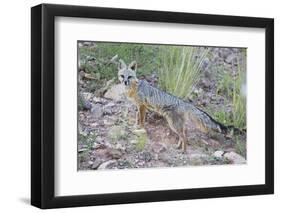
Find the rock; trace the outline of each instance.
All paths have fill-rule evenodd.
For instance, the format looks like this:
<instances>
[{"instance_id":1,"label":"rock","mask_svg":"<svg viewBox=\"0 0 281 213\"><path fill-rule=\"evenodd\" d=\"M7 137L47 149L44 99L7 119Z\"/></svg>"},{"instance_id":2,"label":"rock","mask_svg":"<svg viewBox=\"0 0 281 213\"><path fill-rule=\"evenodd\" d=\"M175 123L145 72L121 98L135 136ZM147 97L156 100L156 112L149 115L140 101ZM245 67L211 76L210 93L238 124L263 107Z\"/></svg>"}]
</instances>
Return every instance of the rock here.
<instances>
[{"instance_id":1,"label":"rock","mask_svg":"<svg viewBox=\"0 0 281 213\"><path fill-rule=\"evenodd\" d=\"M124 95L125 89L123 85L121 84L116 84L118 85L113 85L104 95L105 98L111 99L117 101L125 100L124 99Z\"/></svg>"},{"instance_id":2,"label":"rock","mask_svg":"<svg viewBox=\"0 0 281 213\"><path fill-rule=\"evenodd\" d=\"M162 162L169 164L167 165L172 165L174 163L175 159L173 157L166 153L163 153L159 154L159 160L164 161Z\"/></svg>"},{"instance_id":3,"label":"rock","mask_svg":"<svg viewBox=\"0 0 281 213\"><path fill-rule=\"evenodd\" d=\"M91 165L91 168L94 169L96 169L101 165L102 161L98 159L97 159L94 161L93 162Z\"/></svg>"},{"instance_id":4,"label":"rock","mask_svg":"<svg viewBox=\"0 0 281 213\"><path fill-rule=\"evenodd\" d=\"M212 154L212 156L216 157L217 158L223 158L224 152L225 151L220 151L222 150L218 151L217 151Z\"/></svg>"},{"instance_id":5,"label":"rock","mask_svg":"<svg viewBox=\"0 0 281 213\"><path fill-rule=\"evenodd\" d=\"M141 151L143 152L138 153L137 157L139 162L141 160L142 160L146 162L147 162L151 161L152 157L151 153L146 151Z\"/></svg>"},{"instance_id":6,"label":"rock","mask_svg":"<svg viewBox=\"0 0 281 213\"><path fill-rule=\"evenodd\" d=\"M90 110L92 107L92 105L90 101L85 101L83 107L85 110Z\"/></svg>"},{"instance_id":7,"label":"rock","mask_svg":"<svg viewBox=\"0 0 281 213\"><path fill-rule=\"evenodd\" d=\"M118 150L125 151L126 149L126 147L119 143L118 143L115 148Z\"/></svg>"},{"instance_id":8,"label":"rock","mask_svg":"<svg viewBox=\"0 0 281 213\"><path fill-rule=\"evenodd\" d=\"M213 153L213 156L219 159L223 159L222 158L227 160L228 161L233 164L242 164L246 163L246 159L240 155L232 151L228 152L222 151L215 151L217 152Z\"/></svg>"},{"instance_id":9,"label":"rock","mask_svg":"<svg viewBox=\"0 0 281 213\"><path fill-rule=\"evenodd\" d=\"M155 142L157 143L153 143L152 146L152 150L157 153L161 153L166 151L167 149L165 145L161 143Z\"/></svg>"},{"instance_id":10,"label":"rock","mask_svg":"<svg viewBox=\"0 0 281 213\"><path fill-rule=\"evenodd\" d=\"M139 142L136 140L131 140L130 143L133 144L137 144Z\"/></svg>"},{"instance_id":11,"label":"rock","mask_svg":"<svg viewBox=\"0 0 281 213\"><path fill-rule=\"evenodd\" d=\"M113 113L113 111L111 107L104 107L104 115L112 115Z\"/></svg>"},{"instance_id":12,"label":"rock","mask_svg":"<svg viewBox=\"0 0 281 213\"><path fill-rule=\"evenodd\" d=\"M196 158L196 160L205 159L209 157L207 154L203 154L202 152L202 154L196 153L192 154L189 155L191 156L189 156L191 160L195 160Z\"/></svg>"},{"instance_id":13,"label":"rock","mask_svg":"<svg viewBox=\"0 0 281 213\"><path fill-rule=\"evenodd\" d=\"M89 166L93 165L94 162L92 161L88 161L88 165L91 165Z\"/></svg>"},{"instance_id":14,"label":"rock","mask_svg":"<svg viewBox=\"0 0 281 213\"><path fill-rule=\"evenodd\" d=\"M221 48L218 53L220 57L224 58L225 59L226 58L232 53L230 49L228 48Z\"/></svg>"},{"instance_id":15,"label":"rock","mask_svg":"<svg viewBox=\"0 0 281 213\"><path fill-rule=\"evenodd\" d=\"M229 55L228 56L225 60L226 63L230 64L234 63L232 64L237 64L237 57L234 56L236 55L231 54Z\"/></svg>"},{"instance_id":16,"label":"rock","mask_svg":"<svg viewBox=\"0 0 281 213\"><path fill-rule=\"evenodd\" d=\"M100 97L95 97L95 95L92 99L93 102L97 104L102 104L106 101Z\"/></svg>"},{"instance_id":17,"label":"rock","mask_svg":"<svg viewBox=\"0 0 281 213\"><path fill-rule=\"evenodd\" d=\"M206 70L210 63L209 59L208 58L204 58L206 59L203 59L202 65L202 69L205 70Z\"/></svg>"},{"instance_id":18,"label":"rock","mask_svg":"<svg viewBox=\"0 0 281 213\"><path fill-rule=\"evenodd\" d=\"M86 148L82 148L78 150L78 153L81 153L87 151L89 150Z\"/></svg>"},{"instance_id":19,"label":"rock","mask_svg":"<svg viewBox=\"0 0 281 213\"><path fill-rule=\"evenodd\" d=\"M224 157L228 160L234 164L244 164L246 163L246 159L240 155L234 152L228 152L224 154Z\"/></svg>"},{"instance_id":20,"label":"rock","mask_svg":"<svg viewBox=\"0 0 281 213\"><path fill-rule=\"evenodd\" d=\"M98 143L94 143L91 148L94 150L95 149L103 149L107 147L103 144L96 142Z\"/></svg>"},{"instance_id":21,"label":"rock","mask_svg":"<svg viewBox=\"0 0 281 213\"><path fill-rule=\"evenodd\" d=\"M95 142L100 143L104 140L101 136L97 136L95 139Z\"/></svg>"},{"instance_id":22,"label":"rock","mask_svg":"<svg viewBox=\"0 0 281 213\"><path fill-rule=\"evenodd\" d=\"M202 79L201 83L203 88L206 89L210 89L211 88L211 84L212 84L210 80L208 79Z\"/></svg>"},{"instance_id":23,"label":"rock","mask_svg":"<svg viewBox=\"0 0 281 213\"><path fill-rule=\"evenodd\" d=\"M114 79L110 79L112 80L107 81L105 86L95 91L95 96L99 97L103 97L105 94L109 89L113 83L114 81Z\"/></svg>"},{"instance_id":24,"label":"rock","mask_svg":"<svg viewBox=\"0 0 281 213\"><path fill-rule=\"evenodd\" d=\"M84 92L80 95L84 98L85 101L91 101L92 95L93 94L88 92Z\"/></svg>"},{"instance_id":25,"label":"rock","mask_svg":"<svg viewBox=\"0 0 281 213\"><path fill-rule=\"evenodd\" d=\"M107 119L103 120L104 125L107 126L111 126L115 124L115 122L111 120L105 120Z\"/></svg>"},{"instance_id":26,"label":"rock","mask_svg":"<svg viewBox=\"0 0 281 213\"><path fill-rule=\"evenodd\" d=\"M108 105L107 103L105 107L112 107L116 105L114 102L109 102Z\"/></svg>"},{"instance_id":27,"label":"rock","mask_svg":"<svg viewBox=\"0 0 281 213\"><path fill-rule=\"evenodd\" d=\"M93 116L93 118L98 119L102 117L103 115L103 108L101 104L94 104L93 106L92 104L91 112Z\"/></svg>"},{"instance_id":28,"label":"rock","mask_svg":"<svg viewBox=\"0 0 281 213\"><path fill-rule=\"evenodd\" d=\"M97 169L99 170L110 169L111 169L117 166L117 161L115 160L111 160L107 161L99 165Z\"/></svg>"}]
</instances>

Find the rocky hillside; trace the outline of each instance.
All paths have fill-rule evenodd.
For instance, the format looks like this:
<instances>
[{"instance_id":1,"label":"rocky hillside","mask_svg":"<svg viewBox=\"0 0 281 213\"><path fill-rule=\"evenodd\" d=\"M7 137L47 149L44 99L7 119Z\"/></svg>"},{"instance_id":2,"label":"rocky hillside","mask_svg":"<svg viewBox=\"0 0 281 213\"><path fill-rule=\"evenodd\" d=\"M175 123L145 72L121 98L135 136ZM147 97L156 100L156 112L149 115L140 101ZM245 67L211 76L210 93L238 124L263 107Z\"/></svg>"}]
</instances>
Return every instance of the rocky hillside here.
<instances>
[{"instance_id":1,"label":"rocky hillside","mask_svg":"<svg viewBox=\"0 0 281 213\"><path fill-rule=\"evenodd\" d=\"M136 107L125 98L123 92L123 86L113 79L99 79L96 74L88 72L85 68L79 70L79 90L78 94L79 98L78 115L78 170L85 170L115 169L134 168L165 167L207 165L232 164L242 164L246 162L246 134L226 136L219 134L206 135L202 133L195 128L192 123L188 123L188 147L185 153L175 148L177 141L177 137L169 128L165 120L160 116L153 112L147 112L145 129L135 129L134 125L135 121ZM239 61L243 60L240 49L234 48L212 48L209 56L204 59L203 70L203 75L199 82L195 87L188 101L204 110L216 118L221 115L215 113L222 111L226 114L233 110L232 97L227 97L226 90L232 91L234 89L223 85L220 81L221 75L225 72L234 79L237 74ZM148 74L144 74L139 77L148 81L156 87L158 78L157 72L152 72ZM79 44L81 48L93 48L91 43ZM223 117L219 117L220 121L228 120ZM219 70L218 67L224 67L224 71ZM93 67L97 65L92 64Z\"/></svg>"}]
</instances>

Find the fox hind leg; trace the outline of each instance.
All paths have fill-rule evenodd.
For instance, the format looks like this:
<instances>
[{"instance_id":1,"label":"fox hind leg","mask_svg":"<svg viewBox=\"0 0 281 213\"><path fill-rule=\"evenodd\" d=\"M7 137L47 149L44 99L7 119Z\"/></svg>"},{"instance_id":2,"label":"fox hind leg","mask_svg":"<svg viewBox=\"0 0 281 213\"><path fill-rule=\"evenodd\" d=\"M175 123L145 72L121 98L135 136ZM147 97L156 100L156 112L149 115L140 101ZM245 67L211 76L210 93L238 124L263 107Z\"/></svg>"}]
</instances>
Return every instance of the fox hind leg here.
<instances>
[{"instance_id":1,"label":"fox hind leg","mask_svg":"<svg viewBox=\"0 0 281 213\"><path fill-rule=\"evenodd\" d=\"M173 131L178 135L179 139L177 146L177 148L181 148L183 152L185 151L187 147L186 138L185 129L185 125L184 120L182 115L181 117L178 113L172 112L168 113L166 113L166 116L165 116L171 130Z\"/></svg>"}]
</instances>

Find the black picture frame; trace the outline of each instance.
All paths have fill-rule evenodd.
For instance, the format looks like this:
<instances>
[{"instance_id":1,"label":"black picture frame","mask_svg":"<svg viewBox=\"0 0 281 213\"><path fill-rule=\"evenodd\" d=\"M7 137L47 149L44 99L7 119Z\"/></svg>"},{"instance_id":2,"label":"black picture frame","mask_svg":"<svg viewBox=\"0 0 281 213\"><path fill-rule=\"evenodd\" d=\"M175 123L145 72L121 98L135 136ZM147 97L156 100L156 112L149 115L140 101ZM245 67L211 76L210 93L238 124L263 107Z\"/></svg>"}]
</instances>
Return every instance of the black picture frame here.
<instances>
[{"instance_id":1,"label":"black picture frame","mask_svg":"<svg viewBox=\"0 0 281 213\"><path fill-rule=\"evenodd\" d=\"M50 208L70 207L113 204L145 202L206 198L268 194L274 193L274 20L269 18L244 17L186 13L155 11L123 9L119 9L96 7L57 5L49 4L42 4L31 8L31 204L43 209ZM231 186L208 188L186 189L121 193L63 196L57 197L54 195L55 183L54 159L55 139L54 135L55 131L55 108L54 61L55 57L54 36L54 21L57 16L69 17L92 18L154 22L191 24L261 28L265 29L266 35L265 62L266 108L265 161L265 184L259 185Z\"/></svg>"}]
</instances>

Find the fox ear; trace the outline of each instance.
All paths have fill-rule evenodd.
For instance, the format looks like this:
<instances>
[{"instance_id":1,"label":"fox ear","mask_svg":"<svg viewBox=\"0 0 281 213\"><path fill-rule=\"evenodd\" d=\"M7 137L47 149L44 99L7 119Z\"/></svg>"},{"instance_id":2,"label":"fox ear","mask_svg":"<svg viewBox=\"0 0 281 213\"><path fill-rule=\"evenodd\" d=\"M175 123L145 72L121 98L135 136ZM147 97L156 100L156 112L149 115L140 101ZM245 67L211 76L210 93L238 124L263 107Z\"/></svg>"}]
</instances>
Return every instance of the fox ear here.
<instances>
[{"instance_id":1,"label":"fox ear","mask_svg":"<svg viewBox=\"0 0 281 213\"><path fill-rule=\"evenodd\" d=\"M136 61L132 61L128 67L129 68L136 72L137 68L137 62Z\"/></svg>"},{"instance_id":2,"label":"fox ear","mask_svg":"<svg viewBox=\"0 0 281 213\"><path fill-rule=\"evenodd\" d=\"M125 63L122 59L120 59L118 64L118 68L119 70L124 69L127 67Z\"/></svg>"}]
</instances>

